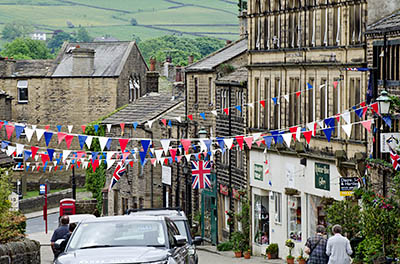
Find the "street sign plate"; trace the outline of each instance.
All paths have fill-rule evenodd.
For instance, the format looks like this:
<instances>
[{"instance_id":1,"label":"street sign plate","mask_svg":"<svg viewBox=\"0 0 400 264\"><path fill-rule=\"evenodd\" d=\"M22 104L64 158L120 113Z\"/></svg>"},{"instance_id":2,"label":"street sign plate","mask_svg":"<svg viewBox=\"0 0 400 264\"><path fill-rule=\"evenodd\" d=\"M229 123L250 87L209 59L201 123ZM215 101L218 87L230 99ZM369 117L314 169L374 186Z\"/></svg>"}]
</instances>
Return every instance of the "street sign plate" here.
<instances>
[{"instance_id":1,"label":"street sign plate","mask_svg":"<svg viewBox=\"0 0 400 264\"><path fill-rule=\"evenodd\" d=\"M44 195L45 193L45 184L40 184L39 193L40 195Z\"/></svg>"},{"instance_id":2,"label":"street sign plate","mask_svg":"<svg viewBox=\"0 0 400 264\"><path fill-rule=\"evenodd\" d=\"M340 178L340 195L343 196L352 196L353 194L353 190L359 186L358 179L357 177L351 177L347 178Z\"/></svg>"}]
</instances>

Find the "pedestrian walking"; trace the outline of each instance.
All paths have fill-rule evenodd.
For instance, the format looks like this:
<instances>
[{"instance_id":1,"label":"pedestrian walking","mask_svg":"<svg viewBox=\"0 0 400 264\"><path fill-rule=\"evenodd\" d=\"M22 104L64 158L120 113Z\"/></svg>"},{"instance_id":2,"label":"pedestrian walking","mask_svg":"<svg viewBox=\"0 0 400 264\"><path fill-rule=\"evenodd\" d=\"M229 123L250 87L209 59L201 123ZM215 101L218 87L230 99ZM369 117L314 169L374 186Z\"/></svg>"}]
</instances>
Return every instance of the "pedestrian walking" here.
<instances>
[{"instance_id":1,"label":"pedestrian walking","mask_svg":"<svg viewBox=\"0 0 400 264\"><path fill-rule=\"evenodd\" d=\"M54 256L54 258L55 260L62 251L58 249L55 248L55 242L59 239L63 239L65 235L67 235L69 232L69 225L68 227L69 221L69 217L66 215L65 215L61 217L60 222L61 225L55 230L51 238L51 246Z\"/></svg>"},{"instance_id":2,"label":"pedestrian walking","mask_svg":"<svg viewBox=\"0 0 400 264\"><path fill-rule=\"evenodd\" d=\"M63 237L64 241L60 244L60 251L63 252L64 252L64 251L69 240L72 234L76 227L76 223L70 223L69 226L69 230L68 234L67 234Z\"/></svg>"},{"instance_id":3,"label":"pedestrian walking","mask_svg":"<svg viewBox=\"0 0 400 264\"><path fill-rule=\"evenodd\" d=\"M341 235L342 231L342 227L340 225L337 225L333 226L332 231L334 235L328 239L326 253L329 257L329 264L350 264L351 260L350 256L353 252L351 248L349 240L345 237Z\"/></svg>"},{"instance_id":4,"label":"pedestrian walking","mask_svg":"<svg viewBox=\"0 0 400 264\"><path fill-rule=\"evenodd\" d=\"M326 232L326 230L324 226L320 225L318 225L316 229L316 233L313 237L308 238L305 246L304 252L309 255L309 258L307 263L312 264L327 264L328 262L328 255L326 254L327 240L325 236Z\"/></svg>"}]
</instances>

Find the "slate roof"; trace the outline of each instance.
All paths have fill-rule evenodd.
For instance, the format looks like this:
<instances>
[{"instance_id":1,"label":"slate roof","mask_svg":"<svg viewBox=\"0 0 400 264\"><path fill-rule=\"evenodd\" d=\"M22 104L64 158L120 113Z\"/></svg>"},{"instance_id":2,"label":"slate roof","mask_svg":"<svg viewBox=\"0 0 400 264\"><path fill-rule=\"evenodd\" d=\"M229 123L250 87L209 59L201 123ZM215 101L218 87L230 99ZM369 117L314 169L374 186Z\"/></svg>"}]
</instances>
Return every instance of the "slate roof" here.
<instances>
[{"instance_id":1,"label":"slate roof","mask_svg":"<svg viewBox=\"0 0 400 264\"><path fill-rule=\"evenodd\" d=\"M13 75L17 77L46 76L52 75L51 74L52 70L54 66L54 60L17 60L16 62L15 69Z\"/></svg>"},{"instance_id":2,"label":"slate roof","mask_svg":"<svg viewBox=\"0 0 400 264\"><path fill-rule=\"evenodd\" d=\"M130 104L121 110L102 121L103 124L112 124L129 123L138 122L138 124L143 124L148 121L156 118L162 115L175 106L184 101L183 97L172 100L171 94L167 93L160 94L158 93L150 93L145 96L139 98L134 102Z\"/></svg>"},{"instance_id":3,"label":"slate roof","mask_svg":"<svg viewBox=\"0 0 400 264\"><path fill-rule=\"evenodd\" d=\"M6 155L5 153L1 152L0 153L0 167L9 167L13 165L14 163L13 159Z\"/></svg>"},{"instance_id":4,"label":"slate roof","mask_svg":"<svg viewBox=\"0 0 400 264\"><path fill-rule=\"evenodd\" d=\"M400 30L400 9L390 15L385 17L370 25L367 28L366 34L384 33L382 32L384 31L388 31L386 32L392 31L396 31Z\"/></svg>"},{"instance_id":5,"label":"slate roof","mask_svg":"<svg viewBox=\"0 0 400 264\"><path fill-rule=\"evenodd\" d=\"M106 77L119 76L132 49L137 47L135 42L112 41L113 42L102 42L80 43L68 43L63 46L55 62L56 66L52 75L53 76L72 76L72 68L73 59L71 50L75 48L78 44L82 48L93 49L95 50L94 71L91 76Z\"/></svg>"},{"instance_id":6,"label":"slate roof","mask_svg":"<svg viewBox=\"0 0 400 264\"><path fill-rule=\"evenodd\" d=\"M172 108L162 115L162 118L164 118L168 120L173 120L171 121L177 120L174 118L181 117L182 117L182 121L186 120L184 118L186 115L185 102L183 101L181 102L173 108Z\"/></svg>"},{"instance_id":7,"label":"slate roof","mask_svg":"<svg viewBox=\"0 0 400 264\"><path fill-rule=\"evenodd\" d=\"M248 79L248 72L247 68L243 67L240 68L229 74L216 80L217 85L218 84L221 83L236 84L240 85L247 81Z\"/></svg>"},{"instance_id":8,"label":"slate roof","mask_svg":"<svg viewBox=\"0 0 400 264\"><path fill-rule=\"evenodd\" d=\"M214 68L227 61L247 51L247 38L243 38L219 50L199 61L186 67L184 70L188 72L193 71L206 71L213 70Z\"/></svg>"}]
</instances>

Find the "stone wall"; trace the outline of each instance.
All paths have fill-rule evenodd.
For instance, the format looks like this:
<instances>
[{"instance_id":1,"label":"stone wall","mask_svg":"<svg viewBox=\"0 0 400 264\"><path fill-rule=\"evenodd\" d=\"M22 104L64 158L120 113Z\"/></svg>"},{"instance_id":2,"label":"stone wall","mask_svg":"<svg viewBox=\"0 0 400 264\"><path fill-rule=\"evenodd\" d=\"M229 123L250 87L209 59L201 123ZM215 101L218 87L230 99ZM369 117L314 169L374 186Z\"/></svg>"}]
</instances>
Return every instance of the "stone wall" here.
<instances>
[{"instance_id":1,"label":"stone wall","mask_svg":"<svg viewBox=\"0 0 400 264\"><path fill-rule=\"evenodd\" d=\"M33 240L25 239L20 242L13 242L5 244L0 244L0 264L39 264L41 263L40 258L40 243Z\"/></svg>"},{"instance_id":2,"label":"stone wall","mask_svg":"<svg viewBox=\"0 0 400 264\"><path fill-rule=\"evenodd\" d=\"M39 211L43 209L44 201L44 196L38 196L36 197L29 198L21 200L20 201L19 206L19 210L23 213L28 213L36 211ZM48 208L55 208L59 206L60 199L61 200L65 198L72 198L72 189L68 189L60 192L48 194Z\"/></svg>"},{"instance_id":3,"label":"stone wall","mask_svg":"<svg viewBox=\"0 0 400 264\"><path fill-rule=\"evenodd\" d=\"M388 15L389 15L400 8L400 2L397 0L387 0L383 1L373 0L368 0L368 24L369 24L373 23L382 18Z\"/></svg>"},{"instance_id":4,"label":"stone wall","mask_svg":"<svg viewBox=\"0 0 400 264\"><path fill-rule=\"evenodd\" d=\"M11 100L8 96L7 94L2 94L2 92L0 89L0 120L11 120Z\"/></svg>"},{"instance_id":5,"label":"stone wall","mask_svg":"<svg viewBox=\"0 0 400 264\"><path fill-rule=\"evenodd\" d=\"M92 199L90 200L80 200L76 201L76 214L98 214L96 207L97 207L97 201L96 199Z\"/></svg>"}]
</instances>

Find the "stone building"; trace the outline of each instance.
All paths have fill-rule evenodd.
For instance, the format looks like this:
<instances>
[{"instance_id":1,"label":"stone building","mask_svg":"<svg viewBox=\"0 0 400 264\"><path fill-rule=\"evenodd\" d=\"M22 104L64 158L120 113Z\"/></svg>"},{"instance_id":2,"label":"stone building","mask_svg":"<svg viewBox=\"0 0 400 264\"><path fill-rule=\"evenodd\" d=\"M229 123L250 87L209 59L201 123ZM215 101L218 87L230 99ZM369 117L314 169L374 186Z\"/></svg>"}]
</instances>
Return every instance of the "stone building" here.
<instances>
[{"instance_id":1,"label":"stone building","mask_svg":"<svg viewBox=\"0 0 400 264\"><path fill-rule=\"evenodd\" d=\"M219 187L218 198L218 219L222 219L218 223L218 240L220 241L229 239L229 226L227 222L228 215L225 212L230 210L240 214L241 210L241 205L238 198L238 192L247 189L247 167L246 165L247 157L245 148L241 149L239 145L235 144L233 148L225 150L223 154L217 156L216 161L217 186ZM216 137L233 138L237 136L246 134L246 111L245 107L247 92L247 69L242 67L227 75L218 79L215 81L216 97L216 109L222 109L229 108L229 115L223 112L218 112L216 119ZM237 224L236 229L241 230L241 225Z\"/></svg>"},{"instance_id":2,"label":"stone building","mask_svg":"<svg viewBox=\"0 0 400 264\"><path fill-rule=\"evenodd\" d=\"M207 138L215 138L216 134L216 115L211 111L222 112L223 110L217 107L216 80L225 76L246 65L247 61L247 38L242 38L237 41L232 43L185 68L186 110L186 116L191 115L193 120L188 120L188 138L199 138L199 132L203 129L207 132ZM216 193L219 184L216 185L211 193L205 191L201 198L199 193L196 189L193 193L193 204L193 212L205 214L213 213L205 218L208 222L202 223L203 229L203 237L210 239L212 243L217 243L217 234L218 230L217 221L217 213L218 209ZM199 206L204 201L204 207ZM200 114L204 113L204 119Z\"/></svg>"},{"instance_id":3,"label":"stone building","mask_svg":"<svg viewBox=\"0 0 400 264\"><path fill-rule=\"evenodd\" d=\"M269 148L255 146L250 150L248 166L251 190L252 210L252 246L254 254L262 254L269 243L278 243L281 257L286 255L285 239L291 238L297 247L303 247L307 237L314 233L317 224L326 224L325 213L322 206L323 196L342 200L339 190L339 180L343 177L362 177L365 171L366 143L367 130L359 123L366 120L355 115L352 106L358 107L365 101L368 81L368 73L360 70L367 67L365 31L367 22L367 1L319 0L273 0L269 1L251 0L248 4L249 45L248 67L249 71L248 86L248 103L254 103L254 108L248 108L248 127L252 133L263 133L276 144ZM351 136L347 136L342 128L346 123L343 118L335 115L349 111L352 128ZM304 131L315 134L308 145L302 136ZM325 132L332 133L329 144ZM329 128L324 121L330 120ZM263 100L266 106L260 105Z\"/></svg>"},{"instance_id":4,"label":"stone building","mask_svg":"<svg viewBox=\"0 0 400 264\"><path fill-rule=\"evenodd\" d=\"M169 160L170 154L164 155L159 159L151 161L157 157L156 153L163 150L159 139L171 139L170 148L178 149L180 144L174 139L186 137L186 123L176 119L185 115L184 108L184 99L180 97L171 97L171 93L161 93L154 87L153 91L138 99L102 121L102 125L112 124L110 133L106 133L106 137L138 139L148 139L152 140L143 166L139 153L143 148L140 140L130 140L126 148L129 151L134 150L134 154L127 157L127 173L114 186L109 193L107 189L116 166L107 171L107 178L104 192L105 198L103 214L108 215L115 215L122 214L129 208L145 208L178 206L188 210L185 202L186 192L185 188L186 184L181 165L185 163L184 159L173 163ZM112 149L121 151L118 140L113 140ZM126 124L122 134L120 123ZM165 126L162 119L169 123ZM153 166L153 162L157 162L157 166ZM136 122L137 128L133 127ZM150 128L149 121L152 124Z\"/></svg>"},{"instance_id":5,"label":"stone building","mask_svg":"<svg viewBox=\"0 0 400 264\"><path fill-rule=\"evenodd\" d=\"M400 96L400 9L397 9L395 12L369 25L366 32L367 44L367 50L368 68L372 69L370 73L370 77L373 81L372 93L372 98L377 98L384 89L391 95ZM397 138L398 137L395 133L399 133L399 118L394 116L390 127L380 118L377 119L377 131L374 142L371 135L369 138L369 153L371 153L373 158L382 159L390 162L389 149L386 145L386 142L381 142L381 133L387 133L386 139L393 135ZM394 172L391 168L386 168L372 163L371 176L372 183L376 190L382 194L387 196L390 185L390 175ZM396 7L400 8L400 2Z\"/></svg>"},{"instance_id":6,"label":"stone building","mask_svg":"<svg viewBox=\"0 0 400 264\"><path fill-rule=\"evenodd\" d=\"M26 60L18 61L4 58L0 58L0 88L15 99L12 103L12 114L7 120L12 122L25 124L29 127L37 124L37 128L44 129L49 124L49 131L57 132L56 125L62 125L61 132L68 133L67 126L73 125L72 134L82 134L81 125L85 125L133 101L147 93L146 82L148 68L135 42L94 42L92 43L65 43L55 60ZM38 183L48 177L54 189L70 186L70 171L45 173L36 171L24 172L22 183L27 179L27 189L38 188ZM17 141L27 145L44 147L41 151L46 151L44 137L38 142L34 136L31 142L24 141L23 136ZM57 144L57 140L53 138L48 148L61 149L67 149L66 143ZM80 150L78 140L73 140L71 149ZM84 181L84 172L77 169L77 177ZM14 136L11 140L14 144L17 140Z\"/></svg>"}]
</instances>

